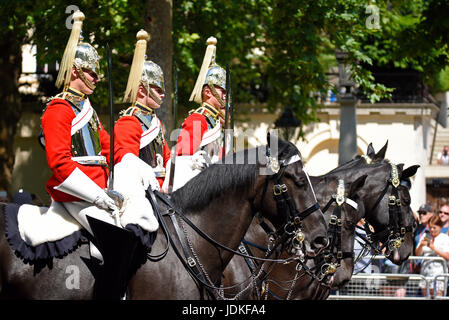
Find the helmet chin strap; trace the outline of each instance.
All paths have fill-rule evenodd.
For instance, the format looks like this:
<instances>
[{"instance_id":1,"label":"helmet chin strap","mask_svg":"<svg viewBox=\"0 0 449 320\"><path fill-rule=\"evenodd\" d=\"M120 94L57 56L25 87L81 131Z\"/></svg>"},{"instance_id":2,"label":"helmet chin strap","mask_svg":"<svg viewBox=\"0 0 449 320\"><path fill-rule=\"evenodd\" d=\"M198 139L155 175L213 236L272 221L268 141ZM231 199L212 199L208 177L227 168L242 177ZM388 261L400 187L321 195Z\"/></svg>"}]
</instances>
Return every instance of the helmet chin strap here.
<instances>
[{"instance_id":1,"label":"helmet chin strap","mask_svg":"<svg viewBox=\"0 0 449 320\"><path fill-rule=\"evenodd\" d=\"M78 73L79 77L86 85L89 89L93 90L95 89L95 85L87 79L81 67L75 66L76 69Z\"/></svg>"},{"instance_id":2,"label":"helmet chin strap","mask_svg":"<svg viewBox=\"0 0 449 320\"><path fill-rule=\"evenodd\" d=\"M225 105L225 103L223 99L219 96L217 91L216 90L214 85L208 79L207 83L214 97L215 97L222 107L226 106Z\"/></svg>"},{"instance_id":3,"label":"helmet chin strap","mask_svg":"<svg viewBox=\"0 0 449 320\"><path fill-rule=\"evenodd\" d=\"M148 93L155 102L159 105L161 105L163 101L159 98L151 87L151 86L147 85L149 86L145 86L146 88Z\"/></svg>"}]
</instances>

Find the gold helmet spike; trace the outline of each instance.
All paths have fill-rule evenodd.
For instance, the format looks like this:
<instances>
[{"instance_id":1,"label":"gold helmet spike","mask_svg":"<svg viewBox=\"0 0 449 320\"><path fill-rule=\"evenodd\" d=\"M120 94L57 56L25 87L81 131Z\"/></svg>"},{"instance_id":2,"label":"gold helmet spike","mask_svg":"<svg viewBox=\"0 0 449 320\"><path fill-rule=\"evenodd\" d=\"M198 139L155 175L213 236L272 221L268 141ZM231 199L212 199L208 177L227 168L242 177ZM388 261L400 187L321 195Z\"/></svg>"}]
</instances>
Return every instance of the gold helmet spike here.
<instances>
[{"instance_id":1,"label":"gold helmet spike","mask_svg":"<svg viewBox=\"0 0 449 320\"><path fill-rule=\"evenodd\" d=\"M73 15L74 24L73 24L70 36L63 55L58 75L56 82L56 86L59 87L64 84L64 86L69 84L71 77L71 72L73 65L75 57L76 49L78 45L79 40L83 22L85 18L84 14L78 10Z\"/></svg>"},{"instance_id":2,"label":"gold helmet spike","mask_svg":"<svg viewBox=\"0 0 449 320\"><path fill-rule=\"evenodd\" d=\"M136 35L137 41L130 72L124 97L124 102L129 102L134 103L136 99L138 90L142 76L142 74L144 67L146 49L147 45L147 41L149 41L149 34L145 30L141 29Z\"/></svg>"},{"instance_id":3,"label":"gold helmet spike","mask_svg":"<svg viewBox=\"0 0 449 320\"><path fill-rule=\"evenodd\" d=\"M215 59L217 39L214 37L209 37L207 40L207 46L205 54L199 74L193 90L190 97L189 101L194 101L200 104L202 103L202 89L205 82L208 71L212 66L215 66Z\"/></svg>"}]
</instances>

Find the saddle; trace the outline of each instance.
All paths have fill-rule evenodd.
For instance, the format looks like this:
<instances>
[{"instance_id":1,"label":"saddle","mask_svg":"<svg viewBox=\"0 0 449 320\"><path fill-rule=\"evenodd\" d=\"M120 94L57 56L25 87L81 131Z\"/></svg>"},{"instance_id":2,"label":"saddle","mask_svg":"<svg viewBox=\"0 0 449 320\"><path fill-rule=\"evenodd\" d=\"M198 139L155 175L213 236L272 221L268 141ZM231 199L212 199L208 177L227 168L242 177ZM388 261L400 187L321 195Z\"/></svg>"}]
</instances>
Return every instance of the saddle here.
<instances>
[{"instance_id":1,"label":"saddle","mask_svg":"<svg viewBox=\"0 0 449 320\"><path fill-rule=\"evenodd\" d=\"M17 215L18 227L21 238L28 244L32 246L37 246L43 243L60 240L82 229L82 227L67 211L62 204L54 201L52 201L50 207L39 207L34 205L26 204L20 206Z\"/></svg>"},{"instance_id":2,"label":"saddle","mask_svg":"<svg viewBox=\"0 0 449 320\"><path fill-rule=\"evenodd\" d=\"M53 258L61 258L78 248L81 244L87 240L83 232L83 228L65 209L60 203L54 202L48 207L40 207L28 204L21 205L13 204L7 204L5 212L5 232L7 240L17 256L22 259L25 263L32 263L39 260L45 260Z\"/></svg>"}]
</instances>

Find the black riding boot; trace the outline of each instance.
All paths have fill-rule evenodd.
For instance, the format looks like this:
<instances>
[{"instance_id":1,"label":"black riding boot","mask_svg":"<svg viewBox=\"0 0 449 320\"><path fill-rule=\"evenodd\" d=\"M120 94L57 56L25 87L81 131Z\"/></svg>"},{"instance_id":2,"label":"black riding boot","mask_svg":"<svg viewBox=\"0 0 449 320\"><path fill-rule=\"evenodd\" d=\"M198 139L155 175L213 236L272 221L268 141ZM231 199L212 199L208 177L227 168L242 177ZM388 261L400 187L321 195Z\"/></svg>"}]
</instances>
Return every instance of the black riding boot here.
<instances>
[{"instance_id":1,"label":"black riding boot","mask_svg":"<svg viewBox=\"0 0 449 320\"><path fill-rule=\"evenodd\" d=\"M88 220L95 237L95 244L103 256L104 263L99 266L98 272L95 278L94 293L94 299L111 300L117 300L121 299L125 292L128 279L128 270L131 262L138 242L138 238L132 232L88 216Z\"/></svg>"}]
</instances>

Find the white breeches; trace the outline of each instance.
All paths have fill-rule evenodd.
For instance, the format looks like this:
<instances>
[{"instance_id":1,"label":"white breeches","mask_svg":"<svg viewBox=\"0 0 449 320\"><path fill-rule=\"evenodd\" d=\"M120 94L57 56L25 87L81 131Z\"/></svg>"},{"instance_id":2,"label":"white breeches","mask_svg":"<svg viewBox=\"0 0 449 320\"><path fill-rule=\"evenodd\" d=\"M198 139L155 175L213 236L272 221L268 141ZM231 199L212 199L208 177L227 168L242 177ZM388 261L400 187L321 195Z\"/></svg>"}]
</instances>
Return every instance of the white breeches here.
<instances>
[{"instance_id":1,"label":"white breeches","mask_svg":"<svg viewBox=\"0 0 449 320\"><path fill-rule=\"evenodd\" d=\"M90 216L94 218L98 219L116 226L121 227L120 222L115 219L108 211L101 209L92 204L88 202L82 201L77 202L61 202L67 210L87 231L93 235L93 233L91 229L86 216Z\"/></svg>"}]
</instances>

